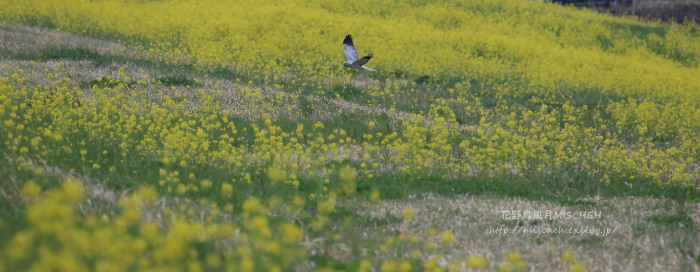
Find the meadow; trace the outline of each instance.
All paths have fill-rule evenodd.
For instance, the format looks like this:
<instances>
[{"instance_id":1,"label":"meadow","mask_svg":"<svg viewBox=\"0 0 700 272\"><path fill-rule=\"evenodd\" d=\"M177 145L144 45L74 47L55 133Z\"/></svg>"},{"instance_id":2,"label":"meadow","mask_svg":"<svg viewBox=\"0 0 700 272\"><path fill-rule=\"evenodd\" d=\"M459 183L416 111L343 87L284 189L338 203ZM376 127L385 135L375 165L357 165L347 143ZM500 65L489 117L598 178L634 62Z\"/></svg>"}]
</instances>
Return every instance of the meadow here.
<instances>
[{"instance_id":1,"label":"meadow","mask_svg":"<svg viewBox=\"0 0 700 272\"><path fill-rule=\"evenodd\" d=\"M0 1L0 198L0 271L640 271L700 271L700 97L700 29L697 25L651 22L632 17L616 17L538 1L505 0L439 1L373 1L57 0ZM369 64L377 73L343 68L342 39L350 32L361 55L375 53ZM600 212L596 219L507 219L504 211ZM612 229L609 235L582 233L494 233L494 229Z\"/></svg>"}]
</instances>

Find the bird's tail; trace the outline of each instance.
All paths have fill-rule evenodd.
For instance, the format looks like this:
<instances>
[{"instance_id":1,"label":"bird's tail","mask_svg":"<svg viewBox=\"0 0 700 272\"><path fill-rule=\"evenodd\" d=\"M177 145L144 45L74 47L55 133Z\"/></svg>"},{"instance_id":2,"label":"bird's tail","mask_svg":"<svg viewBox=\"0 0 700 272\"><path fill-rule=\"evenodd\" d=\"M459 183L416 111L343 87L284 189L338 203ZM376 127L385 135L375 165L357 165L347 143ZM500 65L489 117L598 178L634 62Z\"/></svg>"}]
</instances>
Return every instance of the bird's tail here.
<instances>
[{"instance_id":1,"label":"bird's tail","mask_svg":"<svg viewBox=\"0 0 700 272\"><path fill-rule=\"evenodd\" d=\"M362 66L362 70L363 69L371 71L375 71L377 70L368 67Z\"/></svg>"}]
</instances>

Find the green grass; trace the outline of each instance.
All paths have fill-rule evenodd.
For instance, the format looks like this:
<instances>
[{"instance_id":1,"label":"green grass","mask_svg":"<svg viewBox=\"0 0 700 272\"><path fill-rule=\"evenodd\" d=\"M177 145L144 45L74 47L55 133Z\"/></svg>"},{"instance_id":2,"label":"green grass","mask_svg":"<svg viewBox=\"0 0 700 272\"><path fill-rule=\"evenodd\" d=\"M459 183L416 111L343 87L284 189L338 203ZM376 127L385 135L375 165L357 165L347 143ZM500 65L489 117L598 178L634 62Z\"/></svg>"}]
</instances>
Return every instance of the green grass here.
<instances>
[{"instance_id":1,"label":"green grass","mask_svg":"<svg viewBox=\"0 0 700 272\"><path fill-rule=\"evenodd\" d=\"M620 182L605 184L601 183L592 185L587 182L575 182L568 184L547 181L513 182L505 178L496 178L490 179L476 178L450 181L439 177L433 177L422 179L414 179L411 175L399 176L383 176L370 180L362 180L358 182L358 192L369 194L374 187L382 191L382 197L386 199L405 199L412 195L417 196L426 193L433 193L447 197L465 194L528 199L536 201L549 201L565 205L588 206L597 205L592 201L581 200L595 196L606 197L647 196L670 199L683 203L697 203L700 199L700 194L692 188L668 186L660 189L653 181L635 183L635 187L630 187Z\"/></svg>"},{"instance_id":2,"label":"green grass","mask_svg":"<svg viewBox=\"0 0 700 272\"><path fill-rule=\"evenodd\" d=\"M42 49L40 52L32 52L26 51L9 56L14 59L25 60L43 61L56 60L68 60L81 61L79 60L91 61L98 65L110 64L117 58L107 56L85 47L74 48L57 46L53 46Z\"/></svg>"},{"instance_id":3,"label":"green grass","mask_svg":"<svg viewBox=\"0 0 700 272\"><path fill-rule=\"evenodd\" d=\"M155 79L157 82L161 82L163 85L170 86L179 86L194 87L198 87L202 86L201 84L197 82L193 79L185 75L172 75L174 76L159 77Z\"/></svg>"},{"instance_id":4,"label":"green grass","mask_svg":"<svg viewBox=\"0 0 700 272\"><path fill-rule=\"evenodd\" d=\"M122 84L129 86L133 86L133 85L137 84L137 82L132 80L132 81L126 83L118 80L110 80L109 78L105 77L101 77L101 78L88 81L82 81L79 86L83 89L89 89L94 87L95 86L99 88L107 87L112 88L116 87Z\"/></svg>"},{"instance_id":5,"label":"green grass","mask_svg":"<svg viewBox=\"0 0 700 272\"><path fill-rule=\"evenodd\" d=\"M695 225L692 220L688 215L682 214L677 214L675 215L655 215L646 217L645 220L656 224L664 225L671 228L676 227L694 229Z\"/></svg>"}]
</instances>

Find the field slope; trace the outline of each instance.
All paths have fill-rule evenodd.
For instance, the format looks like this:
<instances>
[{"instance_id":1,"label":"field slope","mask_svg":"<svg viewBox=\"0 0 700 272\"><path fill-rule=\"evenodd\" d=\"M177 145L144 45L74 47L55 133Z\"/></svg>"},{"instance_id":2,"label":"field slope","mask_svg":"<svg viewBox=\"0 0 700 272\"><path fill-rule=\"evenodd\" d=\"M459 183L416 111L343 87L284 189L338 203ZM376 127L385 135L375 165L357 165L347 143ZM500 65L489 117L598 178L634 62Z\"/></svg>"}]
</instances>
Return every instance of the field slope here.
<instances>
[{"instance_id":1,"label":"field slope","mask_svg":"<svg viewBox=\"0 0 700 272\"><path fill-rule=\"evenodd\" d=\"M692 24L664 24L608 16L536 1L298 1L111 1L10 1L0 1L0 229L0 270L63 271L289 271L328 270L351 271L599 271L692 271L700 268L700 168L700 27ZM361 55L375 53L369 65L379 72L345 70L342 39L350 32Z\"/></svg>"}]
</instances>

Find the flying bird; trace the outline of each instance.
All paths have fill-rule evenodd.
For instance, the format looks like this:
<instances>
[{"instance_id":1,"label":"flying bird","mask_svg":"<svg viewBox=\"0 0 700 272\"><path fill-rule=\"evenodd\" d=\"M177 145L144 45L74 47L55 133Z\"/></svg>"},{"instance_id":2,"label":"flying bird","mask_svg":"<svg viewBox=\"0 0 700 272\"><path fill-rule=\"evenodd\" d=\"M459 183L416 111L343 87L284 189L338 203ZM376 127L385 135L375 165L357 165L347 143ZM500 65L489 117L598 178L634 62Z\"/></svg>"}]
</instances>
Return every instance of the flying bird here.
<instances>
[{"instance_id":1,"label":"flying bird","mask_svg":"<svg viewBox=\"0 0 700 272\"><path fill-rule=\"evenodd\" d=\"M371 53L361 58L360 59L358 53L353 44L352 36L349 33L345 38L343 42L343 46L345 54L347 58L347 62L343 63L345 67L357 69L363 69L371 71L377 71L373 69L364 66L374 55Z\"/></svg>"}]
</instances>

